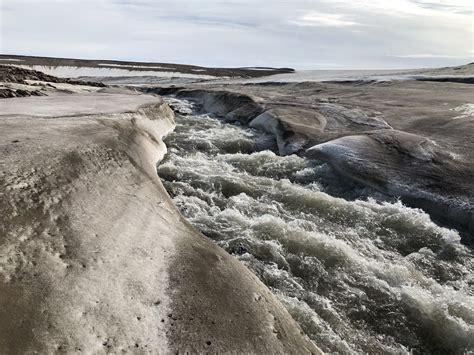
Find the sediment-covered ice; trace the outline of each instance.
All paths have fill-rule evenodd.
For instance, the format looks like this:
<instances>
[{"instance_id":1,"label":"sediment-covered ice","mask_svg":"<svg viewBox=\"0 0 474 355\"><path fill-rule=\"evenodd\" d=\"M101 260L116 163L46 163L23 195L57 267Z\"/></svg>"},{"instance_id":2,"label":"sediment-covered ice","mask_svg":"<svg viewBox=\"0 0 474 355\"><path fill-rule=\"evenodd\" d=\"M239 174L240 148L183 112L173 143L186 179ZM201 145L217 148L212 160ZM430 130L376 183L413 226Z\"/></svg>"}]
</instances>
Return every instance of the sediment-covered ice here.
<instances>
[{"instance_id":1,"label":"sediment-covered ice","mask_svg":"<svg viewBox=\"0 0 474 355\"><path fill-rule=\"evenodd\" d=\"M359 182L377 189L392 196L398 196L409 203L423 208L437 218L472 234L474 226L474 205L466 179L469 175L471 163L468 156L454 156L449 153L449 149L428 138L395 130L381 130L359 135L348 136L311 147L308 151L309 156L329 163L341 173Z\"/></svg>"},{"instance_id":2,"label":"sediment-covered ice","mask_svg":"<svg viewBox=\"0 0 474 355\"><path fill-rule=\"evenodd\" d=\"M173 204L156 174L156 164L167 150L161 139L174 129L174 113L159 97L129 93L122 93L62 94L37 98L33 102L28 98L6 99L0 101L0 301L0 348L6 353L33 353L75 352L96 353L134 352L153 353L186 352L198 353L213 352L222 353L236 351L266 353L319 353L318 349L307 337L274 295L241 263L202 235L185 220Z\"/></svg>"}]
</instances>

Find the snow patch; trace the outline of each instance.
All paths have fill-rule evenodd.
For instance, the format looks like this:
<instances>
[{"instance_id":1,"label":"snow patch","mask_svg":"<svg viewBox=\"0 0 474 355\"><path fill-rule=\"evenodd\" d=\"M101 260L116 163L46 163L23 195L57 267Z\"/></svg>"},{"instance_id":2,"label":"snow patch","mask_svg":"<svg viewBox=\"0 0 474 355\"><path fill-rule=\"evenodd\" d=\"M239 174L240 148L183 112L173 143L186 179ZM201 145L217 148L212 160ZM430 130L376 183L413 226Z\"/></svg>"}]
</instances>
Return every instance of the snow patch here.
<instances>
[{"instance_id":1,"label":"snow patch","mask_svg":"<svg viewBox=\"0 0 474 355\"><path fill-rule=\"evenodd\" d=\"M250 70L254 70L256 71L260 70L263 71L274 70L274 68L266 67L243 67L242 69Z\"/></svg>"},{"instance_id":2,"label":"snow patch","mask_svg":"<svg viewBox=\"0 0 474 355\"><path fill-rule=\"evenodd\" d=\"M474 117L474 104L467 103L460 106L456 107L452 109L451 110L456 112L460 114L460 115L453 118L454 119L458 119Z\"/></svg>"},{"instance_id":3,"label":"snow patch","mask_svg":"<svg viewBox=\"0 0 474 355\"><path fill-rule=\"evenodd\" d=\"M173 70L173 68L160 66L151 66L137 65L117 64L113 64L103 63L99 63L98 66L111 67L115 67L124 69L126 68L130 68L149 69L158 69Z\"/></svg>"},{"instance_id":4,"label":"snow patch","mask_svg":"<svg viewBox=\"0 0 474 355\"><path fill-rule=\"evenodd\" d=\"M148 76L172 78L182 78L205 79L214 79L214 76L198 74L189 74L177 72L153 71L137 71L115 68L105 68L83 67L61 66L19 65L14 65L14 66L26 69L30 69L42 72L51 75L62 78L96 77L120 77L143 76Z\"/></svg>"}]
</instances>

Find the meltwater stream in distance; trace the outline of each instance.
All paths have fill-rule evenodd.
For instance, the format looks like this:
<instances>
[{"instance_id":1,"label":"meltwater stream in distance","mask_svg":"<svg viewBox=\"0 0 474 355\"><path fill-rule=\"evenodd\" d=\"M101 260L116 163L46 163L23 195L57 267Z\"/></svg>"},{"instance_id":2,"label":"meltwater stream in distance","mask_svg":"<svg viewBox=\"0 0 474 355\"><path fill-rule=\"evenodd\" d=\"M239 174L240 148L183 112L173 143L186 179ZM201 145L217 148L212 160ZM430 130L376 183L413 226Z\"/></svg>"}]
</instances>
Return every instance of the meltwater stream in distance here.
<instances>
[{"instance_id":1,"label":"meltwater stream in distance","mask_svg":"<svg viewBox=\"0 0 474 355\"><path fill-rule=\"evenodd\" d=\"M346 354L357 353L424 353L463 354L474 350L474 260L472 251L460 243L459 232L437 226L423 211L406 207L402 203L338 177L327 165L294 155L283 157L276 155L276 145L272 136L237 124L232 124L202 112L189 101L166 98L177 114L175 132L165 140L169 152L158 167L158 173L178 209L195 227L241 261L272 290L309 337L325 352Z\"/></svg>"}]
</instances>

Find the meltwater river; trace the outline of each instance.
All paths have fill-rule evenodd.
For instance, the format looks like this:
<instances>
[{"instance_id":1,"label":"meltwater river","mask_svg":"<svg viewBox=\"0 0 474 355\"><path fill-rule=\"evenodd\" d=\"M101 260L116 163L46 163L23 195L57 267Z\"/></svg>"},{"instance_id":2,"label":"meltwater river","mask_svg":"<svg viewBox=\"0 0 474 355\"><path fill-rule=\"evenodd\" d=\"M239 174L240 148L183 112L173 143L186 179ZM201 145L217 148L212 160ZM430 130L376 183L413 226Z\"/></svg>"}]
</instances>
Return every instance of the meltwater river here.
<instances>
[{"instance_id":1,"label":"meltwater river","mask_svg":"<svg viewBox=\"0 0 474 355\"><path fill-rule=\"evenodd\" d=\"M474 260L472 251L460 243L460 235L455 231L440 227L431 221L428 215L420 210L409 208L398 201L390 200L374 191L351 183L339 177L326 165L294 155L283 157L278 156L274 139L265 133L226 122L198 110L190 101L166 98L177 113L176 131L166 139L168 154L158 167L158 172L173 200L182 213L196 228L239 259L273 291L306 333L325 352L346 354L357 353L466 353L474 350Z\"/></svg>"}]
</instances>

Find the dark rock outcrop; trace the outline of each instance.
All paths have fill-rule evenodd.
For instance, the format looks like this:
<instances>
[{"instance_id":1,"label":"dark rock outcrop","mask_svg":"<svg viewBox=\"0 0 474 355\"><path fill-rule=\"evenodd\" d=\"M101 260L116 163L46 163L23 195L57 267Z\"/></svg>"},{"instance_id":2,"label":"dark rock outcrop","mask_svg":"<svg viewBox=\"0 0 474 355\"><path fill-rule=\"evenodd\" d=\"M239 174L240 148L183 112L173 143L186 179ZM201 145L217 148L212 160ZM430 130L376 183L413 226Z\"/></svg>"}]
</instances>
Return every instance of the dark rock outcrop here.
<instances>
[{"instance_id":1,"label":"dark rock outcrop","mask_svg":"<svg viewBox=\"0 0 474 355\"><path fill-rule=\"evenodd\" d=\"M74 80L66 78L58 78L44 73L39 71L21 68L13 66L5 65L0 65L0 82L13 83L25 84L27 80L37 81L41 81L53 83L66 83L76 85L84 85L98 87L106 87L106 85L102 83L98 82L89 82Z\"/></svg>"},{"instance_id":2,"label":"dark rock outcrop","mask_svg":"<svg viewBox=\"0 0 474 355\"><path fill-rule=\"evenodd\" d=\"M80 81L64 78L58 78L38 71L7 65L0 65L0 98L8 98L34 96L42 96L47 95L43 92L42 92L40 87L49 87L55 89L51 84L67 84L103 88L107 86L105 84L98 82ZM15 84L25 85L19 88L14 85ZM34 83L30 82L41 82L44 84Z\"/></svg>"}]
</instances>

